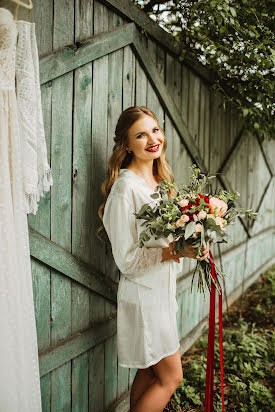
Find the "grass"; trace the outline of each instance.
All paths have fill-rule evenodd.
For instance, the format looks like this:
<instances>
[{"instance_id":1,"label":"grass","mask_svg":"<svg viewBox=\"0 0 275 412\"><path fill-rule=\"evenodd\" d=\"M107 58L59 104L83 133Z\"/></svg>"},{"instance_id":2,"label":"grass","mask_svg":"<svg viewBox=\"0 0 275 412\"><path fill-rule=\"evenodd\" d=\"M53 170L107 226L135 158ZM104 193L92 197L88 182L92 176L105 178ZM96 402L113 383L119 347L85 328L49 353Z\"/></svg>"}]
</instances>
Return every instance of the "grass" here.
<instances>
[{"instance_id":1,"label":"grass","mask_svg":"<svg viewBox=\"0 0 275 412\"><path fill-rule=\"evenodd\" d=\"M240 412L270 412L275 409L274 389L275 377L274 361L275 357L274 303L275 299L275 265L259 277L245 292L241 297L230 306L228 312L223 312L223 346L225 410ZM206 375L208 331L208 326L204 333L182 357L183 379L164 410L166 412L192 412L202 412L204 408L204 402ZM222 411L221 392L218 324L216 324L215 335L214 411Z\"/></svg>"}]
</instances>

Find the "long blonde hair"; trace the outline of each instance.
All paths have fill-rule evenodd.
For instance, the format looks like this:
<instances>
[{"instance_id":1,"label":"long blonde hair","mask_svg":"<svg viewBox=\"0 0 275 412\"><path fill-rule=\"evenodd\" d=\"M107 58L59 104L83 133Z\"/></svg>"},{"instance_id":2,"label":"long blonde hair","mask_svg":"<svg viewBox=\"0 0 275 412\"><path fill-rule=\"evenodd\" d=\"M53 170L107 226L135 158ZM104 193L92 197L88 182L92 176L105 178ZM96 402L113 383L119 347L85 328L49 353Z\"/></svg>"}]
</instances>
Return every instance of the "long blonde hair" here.
<instances>
[{"instance_id":1,"label":"long blonde hair","mask_svg":"<svg viewBox=\"0 0 275 412\"><path fill-rule=\"evenodd\" d=\"M123 111L120 116L116 125L115 132L113 152L108 161L108 172L107 176L101 185L101 189L104 197L104 201L100 206L98 210L98 214L102 222L106 202L112 186L119 175L120 168L125 168L132 162L133 153L128 153L126 149L129 142L128 134L128 130L134 122L146 115L150 116L155 119L164 137L163 148L159 158L154 159L153 164L153 174L157 182L164 180L173 183L174 181L174 176L171 168L165 154L167 146L167 141L163 129L161 128L157 119L153 112L145 106L132 106ZM104 227L102 224L97 230L97 235Z\"/></svg>"}]
</instances>

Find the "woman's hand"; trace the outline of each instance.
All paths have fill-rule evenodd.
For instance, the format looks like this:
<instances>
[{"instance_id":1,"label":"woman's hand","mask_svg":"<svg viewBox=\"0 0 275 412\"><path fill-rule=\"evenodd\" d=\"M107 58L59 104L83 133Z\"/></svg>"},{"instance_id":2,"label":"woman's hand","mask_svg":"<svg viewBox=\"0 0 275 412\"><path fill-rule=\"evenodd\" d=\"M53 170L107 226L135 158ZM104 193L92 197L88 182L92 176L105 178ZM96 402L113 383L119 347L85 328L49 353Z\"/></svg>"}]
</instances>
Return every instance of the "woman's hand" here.
<instances>
[{"instance_id":1,"label":"woman's hand","mask_svg":"<svg viewBox=\"0 0 275 412\"><path fill-rule=\"evenodd\" d=\"M205 260L208 256L208 249L203 246L201 247L201 251L202 255L200 258L196 258L196 247L195 249L192 245L188 245L186 250L183 251L183 255L186 257L191 258L202 261L203 260Z\"/></svg>"},{"instance_id":2,"label":"woman's hand","mask_svg":"<svg viewBox=\"0 0 275 412\"><path fill-rule=\"evenodd\" d=\"M172 259L178 263L180 263L180 258L184 256L181 254L176 250L174 250L174 249L176 242L177 241L172 241L174 242L170 242L168 247L164 248L162 248L162 262Z\"/></svg>"},{"instance_id":3,"label":"woman's hand","mask_svg":"<svg viewBox=\"0 0 275 412\"><path fill-rule=\"evenodd\" d=\"M195 259L200 261L204 260L208 257L208 253L207 249L203 245L201 249L202 255L200 258L196 258L196 248L195 248L191 245L187 245L187 250L185 249L181 255L177 250L174 250L175 245L177 241L174 241L169 243L169 247L165 248L161 248L163 249L162 258L162 262L168 260L172 259L177 262L180 263L180 258L182 257L186 257ZM211 241L209 241L209 245L211 248Z\"/></svg>"}]
</instances>

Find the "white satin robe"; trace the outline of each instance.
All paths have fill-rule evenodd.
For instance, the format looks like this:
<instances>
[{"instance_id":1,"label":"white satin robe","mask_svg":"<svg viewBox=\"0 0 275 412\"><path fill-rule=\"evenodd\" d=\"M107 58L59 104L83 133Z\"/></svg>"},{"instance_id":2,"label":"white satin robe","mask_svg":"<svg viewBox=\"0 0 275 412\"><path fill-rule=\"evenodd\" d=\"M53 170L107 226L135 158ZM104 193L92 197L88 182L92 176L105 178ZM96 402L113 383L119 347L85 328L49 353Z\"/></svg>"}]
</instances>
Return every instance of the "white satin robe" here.
<instances>
[{"instance_id":1,"label":"white satin robe","mask_svg":"<svg viewBox=\"0 0 275 412\"><path fill-rule=\"evenodd\" d=\"M167 238L156 239L151 238L141 249L138 245L139 234L144 230L143 219L137 219L133 213L138 213L144 203L156 204L161 199L153 199L149 196L154 192L144 179L128 169L121 169L118 177L111 189L104 210L103 223L111 243L114 260L121 273L117 295L117 332L118 362L121 367L134 368L147 368L165 357L175 353L180 345L177 328L176 315L178 308L176 297L176 276L180 269L180 264L172 260L162 262L162 247L167 247L173 239L171 235Z\"/></svg>"}]
</instances>

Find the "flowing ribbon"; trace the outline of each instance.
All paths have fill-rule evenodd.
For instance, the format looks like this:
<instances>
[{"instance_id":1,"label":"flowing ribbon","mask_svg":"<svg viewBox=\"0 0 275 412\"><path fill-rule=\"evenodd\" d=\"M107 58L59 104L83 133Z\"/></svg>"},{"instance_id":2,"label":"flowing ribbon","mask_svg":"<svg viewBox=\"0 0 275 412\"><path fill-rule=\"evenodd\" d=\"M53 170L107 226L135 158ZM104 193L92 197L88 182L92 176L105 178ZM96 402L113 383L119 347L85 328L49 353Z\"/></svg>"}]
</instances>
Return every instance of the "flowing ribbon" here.
<instances>
[{"instance_id":1,"label":"flowing ribbon","mask_svg":"<svg viewBox=\"0 0 275 412\"><path fill-rule=\"evenodd\" d=\"M211 283L210 304L209 327L208 339L207 358L206 383L204 412L213 412L213 392L214 370L214 349L215 327L215 291L216 289L212 278L216 280L219 286L220 286L218 279L215 272L215 266L212 254L210 250L209 251L211 266ZM222 403L222 412L224 412L224 405L223 370L223 356L222 333L222 290L219 296L219 334L220 356L221 383Z\"/></svg>"}]
</instances>

